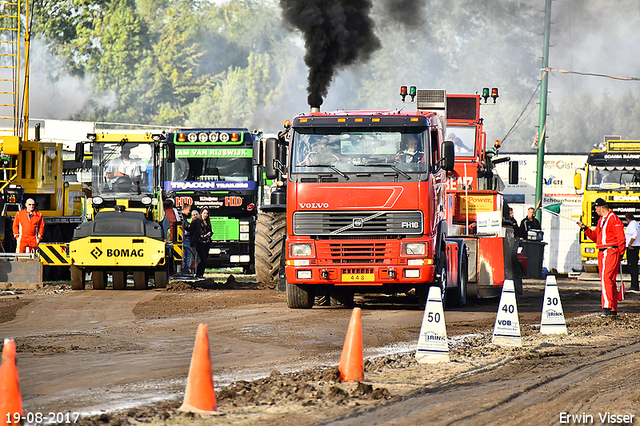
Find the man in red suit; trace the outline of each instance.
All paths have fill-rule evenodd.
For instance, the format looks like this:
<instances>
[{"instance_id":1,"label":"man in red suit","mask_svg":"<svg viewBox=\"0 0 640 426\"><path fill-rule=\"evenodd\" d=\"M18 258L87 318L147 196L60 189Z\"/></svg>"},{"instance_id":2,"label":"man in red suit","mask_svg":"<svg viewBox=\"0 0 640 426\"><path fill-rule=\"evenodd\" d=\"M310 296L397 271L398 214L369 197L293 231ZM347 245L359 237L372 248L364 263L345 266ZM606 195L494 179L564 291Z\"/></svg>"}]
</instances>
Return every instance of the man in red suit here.
<instances>
[{"instance_id":1,"label":"man in red suit","mask_svg":"<svg viewBox=\"0 0 640 426\"><path fill-rule=\"evenodd\" d=\"M599 197L594 203L596 213L600 216L595 230L592 230L580 221L577 222L585 234L586 237L596 242L596 247L598 250L598 263L601 279L601 296L603 312L602 316L617 315L617 305L619 300L623 300L624 296L624 285L622 285L619 294L616 284L616 279L620 269L620 263L626 247L626 242L624 232L624 227L621 221L609 208L605 200Z\"/></svg>"},{"instance_id":2,"label":"man in red suit","mask_svg":"<svg viewBox=\"0 0 640 426\"><path fill-rule=\"evenodd\" d=\"M13 233L17 243L17 253L26 253L36 250L39 243L42 238L44 230L44 220L42 214L35 209L35 203L33 199L29 198L25 204L26 208L18 212L15 217L13 223Z\"/></svg>"}]
</instances>

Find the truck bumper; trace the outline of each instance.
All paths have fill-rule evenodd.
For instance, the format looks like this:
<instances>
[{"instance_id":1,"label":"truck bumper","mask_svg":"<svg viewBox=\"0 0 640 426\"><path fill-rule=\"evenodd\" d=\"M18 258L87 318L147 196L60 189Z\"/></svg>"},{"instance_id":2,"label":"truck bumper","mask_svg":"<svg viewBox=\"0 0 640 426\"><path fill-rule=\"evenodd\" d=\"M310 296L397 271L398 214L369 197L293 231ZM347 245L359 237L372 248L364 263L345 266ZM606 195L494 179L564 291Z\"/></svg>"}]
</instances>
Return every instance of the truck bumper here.
<instances>
[{"instance_id":1,"label":"truck bumper","mask_svg":"<svg viewBox=\"0 0 640 426\"><path fill-rule=\"evenodd\" d=\"M307 284L353 286L382 286L390 284L417 284L430 283L434 282L435 265L353 265L329 266L313 266L286 266L287 283L296 284Z\"/></svg>"},{"instance_id":2,"label":"truck bumper","mask_svg":"<svg viewBox=\"0 0 640 426\"><path fill-rule=\"evenodd\" d=\"M69 256L72 260L72 264L81 267L153 267L165 264L165 242L147 237L102 237L90 236L71 241L69 245Z\"/></svg>"}]
</instances>

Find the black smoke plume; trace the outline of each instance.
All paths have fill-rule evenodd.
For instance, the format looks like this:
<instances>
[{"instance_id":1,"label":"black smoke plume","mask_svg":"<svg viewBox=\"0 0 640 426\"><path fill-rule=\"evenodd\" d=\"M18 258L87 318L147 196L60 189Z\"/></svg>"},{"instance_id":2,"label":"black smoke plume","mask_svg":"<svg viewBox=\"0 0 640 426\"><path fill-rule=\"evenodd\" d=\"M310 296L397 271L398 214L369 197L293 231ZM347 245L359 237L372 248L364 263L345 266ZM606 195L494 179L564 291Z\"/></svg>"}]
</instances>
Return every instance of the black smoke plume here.
<instances>
[{"instance_id":1,"label":"black smoke plume","mask_svg":"<svg viewBox=\"0 0 640 426\"><path fill-rule=\"evenodd\" d=\"M285 21L303 33L306 50L304 60L309 69L307 90L309 105L319 107L328 93L328 89L336 71L360 61L367 61L372 53L381 47L380 41L374 33L374 24L369 15L372 7L371 0L279 0Z\"/></svg>"}]
</instances>

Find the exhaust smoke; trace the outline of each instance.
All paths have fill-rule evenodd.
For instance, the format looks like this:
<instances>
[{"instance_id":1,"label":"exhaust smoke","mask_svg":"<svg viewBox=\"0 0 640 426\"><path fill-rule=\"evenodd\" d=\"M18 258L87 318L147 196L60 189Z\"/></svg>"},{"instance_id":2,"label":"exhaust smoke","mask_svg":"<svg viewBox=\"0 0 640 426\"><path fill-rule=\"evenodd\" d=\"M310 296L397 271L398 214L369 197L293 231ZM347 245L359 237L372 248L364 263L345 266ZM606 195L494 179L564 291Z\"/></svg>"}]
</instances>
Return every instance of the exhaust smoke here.
<instances>
[{"instance_id":1,"label":"exhaust smoke","mask_svg":"<svg viewBox=\"0 0 640 426\"><path fill-rule=\"evenodd\" d=\"M309 71L307 80L308 104L313 108L319 108L322 104L336 71L360 61L367 61L372 53L381 47L381 42L374 33L374 24L370 16L372 5L371 0L280 0L283 16L286 22L303 33L306 50L304 59Z\"/></svg>"}]
</instances>

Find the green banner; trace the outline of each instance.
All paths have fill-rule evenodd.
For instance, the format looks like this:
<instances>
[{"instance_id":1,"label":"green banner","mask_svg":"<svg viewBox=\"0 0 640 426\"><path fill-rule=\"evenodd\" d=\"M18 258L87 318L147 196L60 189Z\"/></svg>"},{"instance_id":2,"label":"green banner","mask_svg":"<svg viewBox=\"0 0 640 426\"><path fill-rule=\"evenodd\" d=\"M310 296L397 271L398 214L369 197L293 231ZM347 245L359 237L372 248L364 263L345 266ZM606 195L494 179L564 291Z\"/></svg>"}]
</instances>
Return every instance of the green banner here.
<instances>
[{"instance_id":1,"label":"green banner","mask_svg":"<svg viewBox=\"0 0 640 426\"><path fill-rule=\"evenodd\" d=\"M176 157L179 158L250 158L253 156L253 152L252 148L176 148Z\"/></svg>"}]
</instances>

